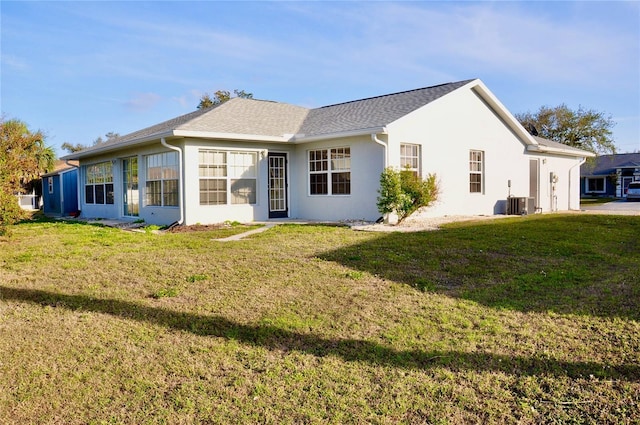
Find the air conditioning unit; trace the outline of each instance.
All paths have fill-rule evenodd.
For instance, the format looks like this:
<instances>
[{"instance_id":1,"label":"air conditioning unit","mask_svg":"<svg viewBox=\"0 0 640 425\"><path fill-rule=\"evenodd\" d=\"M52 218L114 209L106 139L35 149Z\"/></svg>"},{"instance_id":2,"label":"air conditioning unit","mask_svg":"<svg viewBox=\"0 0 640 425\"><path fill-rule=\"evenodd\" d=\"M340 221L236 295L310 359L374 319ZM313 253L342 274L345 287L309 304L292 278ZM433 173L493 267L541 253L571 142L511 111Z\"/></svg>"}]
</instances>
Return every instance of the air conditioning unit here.
<instances>
[{"instance_id":1,"label":"air conditioning unit","mask_svg":"<svg viewBox=\"0 0 640 425\"><path fill-rule=\"evenodd\" d=\"M531 214L535 213L536 209L535 202L535 198L531 197L508 197L507 202L507 215L524 215Z\"/></svg>"}]
</instances>

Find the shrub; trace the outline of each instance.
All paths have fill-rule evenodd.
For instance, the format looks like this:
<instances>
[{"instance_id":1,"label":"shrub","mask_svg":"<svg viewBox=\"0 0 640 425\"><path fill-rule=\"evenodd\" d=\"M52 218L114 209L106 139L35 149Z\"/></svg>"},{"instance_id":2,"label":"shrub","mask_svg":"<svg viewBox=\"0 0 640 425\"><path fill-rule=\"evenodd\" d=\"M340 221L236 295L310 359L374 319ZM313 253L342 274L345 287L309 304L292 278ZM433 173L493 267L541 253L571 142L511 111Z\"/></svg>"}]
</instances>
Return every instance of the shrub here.
<instances>
[{"instance_id":1,"label":"shrub","mask_svg":"<svg viewBox=\"0 0 640 425\"><path fill-rule=\"evenodd\" d=\"M377 201L378 210L383 214L395 213L398 217L398 224L420 208L428 206L438 199L439 189L437 179L435 174L430 174L424 179L407 169L401 170L397 170L389 166L381 173L379 194Z\"/></svg>"},{"instance_id":2,"label":"shrub","mask_svg":"<svg viewBox=\"0 0 640 425\"><path fill-rule=\"evenodd\" d=\"M10 227L8 227L23 218L24 214L18 203L16 196L10 193L0 190L0 236L9 235Z\"/></svg>"}]
</instances>

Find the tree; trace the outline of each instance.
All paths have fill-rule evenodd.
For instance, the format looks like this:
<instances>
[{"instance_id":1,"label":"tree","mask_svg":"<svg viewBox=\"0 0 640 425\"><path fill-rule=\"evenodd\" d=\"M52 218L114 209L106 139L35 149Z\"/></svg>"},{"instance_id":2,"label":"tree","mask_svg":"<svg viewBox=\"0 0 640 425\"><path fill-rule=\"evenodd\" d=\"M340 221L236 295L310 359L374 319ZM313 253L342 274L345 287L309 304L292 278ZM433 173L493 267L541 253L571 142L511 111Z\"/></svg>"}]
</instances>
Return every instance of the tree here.
<instances>
[{"instance_id":1,"label":"tree","mask_svg":"<svg viewBox=\"0 0 640 425\"><path fill-rule=\"evenodd\" d=\"M219 105L231 99L231 93L226 90L218 90L212 96L207 93L203 94L197 107L197 109L204 109L210 107ZM234 89L234 93L236 97L248 99L253 99L253 93L248 93L243 90Z\"/></svg>"},{"instance_id":2,"label":"tree","mask_svg":"<svg viewBox=\"0 0 640 425\"><path fill-rule=\"evenodd\" d=\"M605 113L580 107L576 110L572 110L564 104L554 107L543 106L535 113L528 112L515 115L522 125L533 135L599 154L616 152L615 144L612 138L612 127L616 124L610 116L606 116Z\"/></svg>"},{"instance_id":3,"label":"tree","mask_svg":"<svg viewBox=\"0 0 640 425\"><path fill-rule=\"evenodd\" d=\"M377 206L380 213L384 214L395 213L398 217L398 224L422 207L429 206L438 199L439 193L439 188L436 176L435 174L430 174L424 179L418 176L412 171L408 169L398 170L388 167L382 173L380 177L380 184L379 195L377 199Z\"/></svg>"},{"instance_id":4,"label":"tree","mask_svg":"<svg viewBox=\"0 0 640 425\"><path fill-rule=\"evenodd\" d=\"M86 149L91 146L88 146L80 143L74 144L66 142L61 145L62 149L66 150L71 153L77 152ZM121 136L117 133L113 132L109 132L105 134L106 140L105 140L100 136L94 140L92 146L94 146L114 140Z\"/></svg>"},{"instance_id":5,"label":"tree","mask_svg":"<svg viewBox=\"0 0 640 425\"><path fill-rule=\"evenodd\" d=\"M23 217L23 212L19 206L15 194L23 192L41 173L51 171L54 165L55 155L53 148L44 145L44 136L41 131L31 132L25 123L16 119L6 121L0 117L0 235L8 233L8 226Z\"/></svg>"}]
</instances>

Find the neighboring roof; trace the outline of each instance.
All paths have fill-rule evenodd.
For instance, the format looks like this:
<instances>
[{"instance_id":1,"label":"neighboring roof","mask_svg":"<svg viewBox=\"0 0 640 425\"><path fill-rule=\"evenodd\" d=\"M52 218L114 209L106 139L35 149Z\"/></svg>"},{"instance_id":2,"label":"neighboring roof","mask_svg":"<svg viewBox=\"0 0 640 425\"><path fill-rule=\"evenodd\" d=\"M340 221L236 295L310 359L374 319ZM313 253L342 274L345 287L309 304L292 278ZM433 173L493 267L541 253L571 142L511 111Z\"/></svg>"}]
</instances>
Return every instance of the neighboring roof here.
<instances>
[{"instance_id":1,"label":"neighboring roof","mask_svg":"<svg viewBox=\"0 0 640 425\"><path fill-rule=\"evenodd\" d=\"M56 160L54 164L54 170L48 173L41 175L41 177L47 177L62 174L69 171L79 168L79 161L71 160L70 161Z\"/></svg>"},{"instance_id":2,"label":"neighboring roof","mask_svg":"<svg viewBox=\"0 0 640 425\"><path fill-rule=\"evenodd\" d=\"M581 170L581 174L584 176L591 175L609 175L616 172L617 169L622 168L640 168L640 153L628 153L624 154L620 154L604 155L596 157L592 163L584 165Z\"/></svg>"},{"instance_id":3,"label":"neighboring roof","mask_svg":"<svg viewBox=\"0 0 640 425\"><path fill-rule=\"evenodd\" d=\"M222 104L183 115L66 156L63 158L79 158L138 144L164 137L201 137L274 141L278 142L301 141L315 136L356 131L382 127L419 108L475 80L466 80L458 82L445 84L337 104L313 109L277 102L252 99L234 98Z\"/></svg>"},{"instance_id":4,"label":"neighboring roof","mask_svg":"<svg viewBox=\"0 0 640 425\"><path fill-rule=\"evenodd\" d=\"M573 156L584 156L595 157L595 154L578 148L572 147L562 143L557 142L537 136L532 136L538 143L540 145L548 149L546 150L550 152L563 153Z\"/></svg>"}]
</instances>

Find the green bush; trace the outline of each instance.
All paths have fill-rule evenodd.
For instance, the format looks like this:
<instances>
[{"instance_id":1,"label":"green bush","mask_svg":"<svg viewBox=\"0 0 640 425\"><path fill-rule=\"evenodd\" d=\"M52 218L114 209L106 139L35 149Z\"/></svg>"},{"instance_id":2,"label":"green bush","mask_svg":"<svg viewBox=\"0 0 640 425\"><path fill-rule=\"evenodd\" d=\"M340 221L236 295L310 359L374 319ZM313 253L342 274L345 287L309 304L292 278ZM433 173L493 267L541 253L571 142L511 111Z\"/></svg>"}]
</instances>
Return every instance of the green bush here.
<instances>
[{"instance_id":1,"label":"green bush","mask_svg":"<svg viewBox=\"0 0 640 425\"><path fill-rule=\"evenodd\" d=\"M397 170L389 166L381 173L379 194L377 201L378 210L383 214L393 213L397 214L399 223L419 209L430 205L437 200L439 193L439 188L436 176L435 174L429 174L424 179L407 169L401 170Z\"/></svg>"},{"instance_id":2,"label":"green bush","mask_svg":"<svg viewBox=\"0 0 640 425\"><path fill-rule=\"evenodd\" d=\"M12 194L0 190L0 236L7 235L9 234L9 226L20 220L20 219L24 217L24 213L19 205L16 197Z\"/></svg>"}]
</instances>

